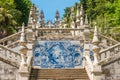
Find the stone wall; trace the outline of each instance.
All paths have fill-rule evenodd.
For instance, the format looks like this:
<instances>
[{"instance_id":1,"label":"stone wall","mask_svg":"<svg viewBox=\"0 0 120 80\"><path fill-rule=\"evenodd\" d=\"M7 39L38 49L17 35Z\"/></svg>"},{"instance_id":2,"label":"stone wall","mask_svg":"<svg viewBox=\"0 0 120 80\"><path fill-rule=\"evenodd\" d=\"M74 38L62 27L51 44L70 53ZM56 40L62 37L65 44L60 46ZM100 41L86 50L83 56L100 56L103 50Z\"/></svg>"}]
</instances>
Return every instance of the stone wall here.
<instances>
[{"instance_id":1,"label":"stone wall","mask_svg":"<svg viewBox=\"0 0 120 80\"><path fill-rule=\"evenodd\" d=\"M107 64L103 66L103 72L105 75L105 80L120 80L120 59L119 59L115 61Z\"/></svg>"},{"instance_id":2,"label":"stone wall","mask_svg":"<svg viewBox=\"0 0 120 80\"><path fill-rule=\"evenodd\" d=\"M1 61L0 62L0 80L17 80L17 75L18 69L16 69L16 68L9 65Z\"/></svg>"}]
</instances>

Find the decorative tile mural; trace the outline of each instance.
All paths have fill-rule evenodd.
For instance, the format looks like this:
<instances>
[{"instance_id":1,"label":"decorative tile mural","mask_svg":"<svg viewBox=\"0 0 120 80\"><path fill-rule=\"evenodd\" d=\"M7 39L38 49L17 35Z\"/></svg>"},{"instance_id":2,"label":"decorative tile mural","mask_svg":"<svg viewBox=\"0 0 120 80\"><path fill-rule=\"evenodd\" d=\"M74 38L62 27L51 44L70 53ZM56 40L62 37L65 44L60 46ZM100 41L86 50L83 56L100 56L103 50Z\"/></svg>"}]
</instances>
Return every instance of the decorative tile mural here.
<instances>
[{"instance_id":1,"label":"decorative tile mural","mask_svg":"<svg viewBox=\"0 0 120 80\"><path fill-rule=\"evenodd\" d=\"M79 41L38 41L37 43L36 41L33 52L34 53L33 56L34 54L33 61L33 66L37 66L41 68L74 68L76 66L82 66L83 56L83 49L80 45Z\"/></svg>"}]
</instances>

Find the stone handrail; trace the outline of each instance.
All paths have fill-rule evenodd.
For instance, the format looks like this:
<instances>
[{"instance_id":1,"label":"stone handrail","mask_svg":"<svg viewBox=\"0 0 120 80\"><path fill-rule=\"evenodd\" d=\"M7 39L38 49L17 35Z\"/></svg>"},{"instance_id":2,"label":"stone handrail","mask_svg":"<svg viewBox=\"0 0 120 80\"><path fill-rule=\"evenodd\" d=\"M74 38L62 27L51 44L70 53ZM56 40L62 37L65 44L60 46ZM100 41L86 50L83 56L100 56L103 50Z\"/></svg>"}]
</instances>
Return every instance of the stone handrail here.
<instances>
[{"instance_id":1,"label":"stone handrail","mask_svg":"<svg viewBox=\"0 0 120 80\"><path fill-rule=\"evenodd\" d=\"M102 43L104 47L104 44L105 46L109 46L114 45L118 43L119 43L119 42L111 38L106 36L101 33L98 33L99 37L101 41L101 45ZM90 32L93 33L93 31ZM103 41L104 40L106 41ZM105 43L105 42L106 42L107 43Z\"/></svg>"},{"instance_id":2,"label":"stone handrail","mask_svg":"<svg viewBox=\"0 0 120 80\"><path fill-rule=\"evenodd\" d=\"M18 41L20 37L21 32L17 32L19 33L16 33L7 37L3 38L4 39L0 39L0 44L5 46L14 42Z\"/></svg>"},{"instance_id":3,"label":"stone handrail","mask_svg":"<svg viewBox=\"0 0 120 80\"><path fill-rule=\"evenodd\" d=\"M76 28L72 29L74 28L39 28L36 30L41 31L75 31L84 30L82 28L80 29Z\"/></svg>"},{"instance_id":4,"label":"stone handrail","mask_svg":"<svg viewBox=\"0 0 120 80\"><path fill-rule=\"evenodd\" d=\"M15 41L17 42L14 42L10 44L6 45L6 47L10 48L14 48L18 46L19 46L19 41Z\"/></svg>"},{"instance_id":5,"label":"stone handrail","mask_svg":"<svg viewBox=\"0 0 120 80\"><path fill-rule=\"evenodd\" d=\"M20 53L18 53L2 45L0 45L0 60L6 63L15 67L19 68L20 61L21 59L20 60L21 56L20 58Z\"/></svg>"},{"instance_id":6,"label":"stone handrail","mask_svg":"<svg viewBox=\"0 0 120 80\"><path fill-rule=\"evenodd\" d=\"M113 39L103 35L104 34L100 33L98 34L100 38L103 38L111 42L111 44L115 44L119 43L119 42Z\"/></svg>"},{"instance_id":7,"label":"stone handrail","mask_svg":"<svg viewBox=\"0 0 120 80\"><path fill-rule=\"evenodd\" d=\"M85 68L89 77L90 80L94 80L92 78L91 72L92 74L91 70L92 72L93 65L91 60L90 57L85 56Z\"/></svg>"},{"instance_id":8,"label":"stone handrail","mask_svg":"<svg viewBox=\"0 0 120 80\"><path fill-rule=\"evenodd\" d=\"M117 44L112 46L106 49L100 51L99 56L99 64L103 65L106 64L106 63L117 59L120 58L120 43Z\"/></svg>"}]
</instances>

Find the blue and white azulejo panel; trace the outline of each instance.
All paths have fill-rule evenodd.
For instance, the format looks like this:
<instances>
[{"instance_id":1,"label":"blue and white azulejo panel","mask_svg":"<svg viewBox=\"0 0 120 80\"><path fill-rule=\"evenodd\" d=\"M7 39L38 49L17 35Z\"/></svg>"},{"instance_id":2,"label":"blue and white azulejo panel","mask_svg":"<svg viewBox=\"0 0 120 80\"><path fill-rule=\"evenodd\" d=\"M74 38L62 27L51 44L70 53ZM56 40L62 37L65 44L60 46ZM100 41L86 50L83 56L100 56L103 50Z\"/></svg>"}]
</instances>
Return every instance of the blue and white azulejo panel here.
<instances>
[{"instance_id":1,"label":"blue and white azulejo panel","mask_svg":"<svg viewBox=\"0 0 120 80\"><path fill-rule=\"evenodd\" d=\"M36 42L34 47L33 54L34 58L33 56L33 66L37 66L41 68L74 68L76 66L82 66L83 56L83 49L80 45L79 41L40 41Z\"/></svg>"}]
</instances>

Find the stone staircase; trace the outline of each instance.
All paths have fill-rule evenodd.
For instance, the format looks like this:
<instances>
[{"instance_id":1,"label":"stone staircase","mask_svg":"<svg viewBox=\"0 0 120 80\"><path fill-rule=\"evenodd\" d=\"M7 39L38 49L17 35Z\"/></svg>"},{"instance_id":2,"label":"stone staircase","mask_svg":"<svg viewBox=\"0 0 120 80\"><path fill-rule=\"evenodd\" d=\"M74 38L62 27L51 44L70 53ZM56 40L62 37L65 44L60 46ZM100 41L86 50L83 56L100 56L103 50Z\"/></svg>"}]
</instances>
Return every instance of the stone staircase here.
<instances>
[{"instance_id":1,"label":"stone staircase","mask_svg":"<svg viewBox=\"0 0 120 80\"><path fill-rule=\"evenodd\" d=\"M69 77L69 80L77 79L80 80L89 80L88 75L88 74L84 68L76 69L38 69L32 68L31 74L30 76L30 80L38 80L47 79L64 80L68 80ZM13 67L17 68L18 71L18 69L21 61L20 53L15 51L17 47L18 45L19 47L19 41L21 32L19 32L17 33L7 37L0 40L0 61ZM104 65L111 62L116 60L120 58L120 43L114 40L110 39L107 37L101 34L99 34L99 37L101 41L100 46L102 50L100 51L99 56L99 63L100 65ZM68 39L72 39L74 37L70 37L65 34L63 35L66 35ZM62 39L66 38L64 37L58 37ZM77 39L80 37L75 38ZM58 30L60 29L55 29ZM45 39L46 41L46 38Z\"/></svg>"},{"instance_id":2,"label":"stone staircase","mask_svg":"<svg viewBox=\"0 0 120 80\"><path fill-rule=\"evenodd\" d=\"M20 37L21 32L17 32L19 33L16 33L7 37L3 38L4 39L0 39L0 80L17 80L18 78L18 70L21 62L21 58L20 53L12 49L17 46L15 45L17 44L18 46L18 42Z\"/></svg>"},{"instance_id":3,"label":"stone staircase","mask_svg":"<svg viewBox=\"0 0 120 80\"><path fill-rule=\"evenodd\" d=\"M41 80L45 79L60 80L76 80L74 79L81 80L89 80L88 76L85 69L84 68L76 69L37 69L33 68L31 72L30 79L31 80Z\"/></svg>"}]
</instances>

